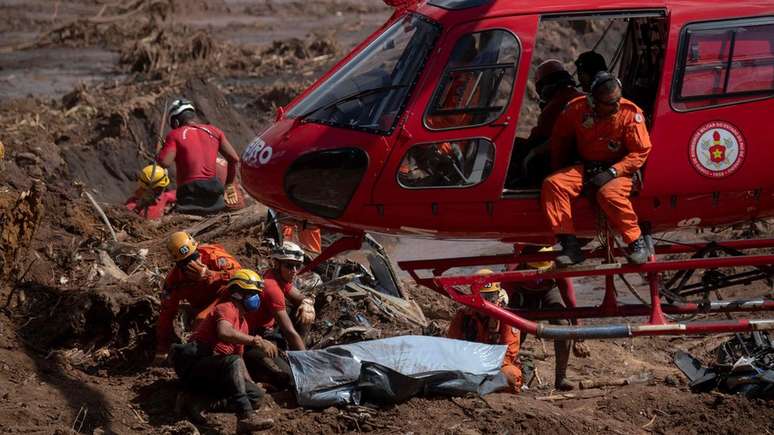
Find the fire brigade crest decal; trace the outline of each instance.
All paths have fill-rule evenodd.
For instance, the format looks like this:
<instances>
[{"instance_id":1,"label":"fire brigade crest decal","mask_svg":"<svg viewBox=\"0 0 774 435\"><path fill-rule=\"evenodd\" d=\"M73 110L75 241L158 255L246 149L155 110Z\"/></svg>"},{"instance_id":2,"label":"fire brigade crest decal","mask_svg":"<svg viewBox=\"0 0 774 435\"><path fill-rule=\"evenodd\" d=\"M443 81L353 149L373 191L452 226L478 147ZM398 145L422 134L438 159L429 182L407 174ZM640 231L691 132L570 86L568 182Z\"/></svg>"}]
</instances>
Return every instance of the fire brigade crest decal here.
<instances>
[{"instance_id":1,"label":"fire brigade crest decal","mask_svg":"<svg viewBox=\"0 0 774 435\"><path fill-rule=\"evenodd\" d=\"M740 131L729 123L721 121L713 121L702 126L693 135L690 144L690 160L695 169L704 176L715 178L727 177L737 171L743 162L746 152L746 144Z\"/></svg>"}]
</instances>

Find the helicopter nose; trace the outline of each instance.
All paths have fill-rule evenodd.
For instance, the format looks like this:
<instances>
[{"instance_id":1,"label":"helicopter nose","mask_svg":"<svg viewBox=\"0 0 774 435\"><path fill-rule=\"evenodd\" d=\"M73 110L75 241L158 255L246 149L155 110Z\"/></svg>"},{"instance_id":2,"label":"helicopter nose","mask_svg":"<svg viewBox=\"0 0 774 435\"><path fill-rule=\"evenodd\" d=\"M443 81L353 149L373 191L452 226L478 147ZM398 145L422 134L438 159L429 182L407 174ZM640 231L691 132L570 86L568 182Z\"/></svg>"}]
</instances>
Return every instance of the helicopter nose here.
<instances>
[{"instance_id":1,"label":"helicopter nose","mask_svg":"<svg viewBox=\"0 0 774 435\"><path fill-rule=\"evenodd\" d=\"M240 172L242 187L256 200L272 208L288 209L288 202L284 195L281 185L282 175L284 171L281 164L283 159L275 154L275 146L270 142L259 136L246 147L241 157Z\"/></svg>"},{"instance_id":2,"label":"helicopter nose","mask_svg":"<svg viewBox=\"0 0 774 435\"><path fill-rule=\"evenodd\" d=\"M306 213L329 219L336 219L344 213L359 185L368 166L368 157L365 151L353 147L322 149L289 139L273 146L271 138L258 138L248 146L242 156L241 174L243 186L252 197L270 207L298 214ZM307 152L311 148L316 150Z\"/></svg>"}]
</instances>

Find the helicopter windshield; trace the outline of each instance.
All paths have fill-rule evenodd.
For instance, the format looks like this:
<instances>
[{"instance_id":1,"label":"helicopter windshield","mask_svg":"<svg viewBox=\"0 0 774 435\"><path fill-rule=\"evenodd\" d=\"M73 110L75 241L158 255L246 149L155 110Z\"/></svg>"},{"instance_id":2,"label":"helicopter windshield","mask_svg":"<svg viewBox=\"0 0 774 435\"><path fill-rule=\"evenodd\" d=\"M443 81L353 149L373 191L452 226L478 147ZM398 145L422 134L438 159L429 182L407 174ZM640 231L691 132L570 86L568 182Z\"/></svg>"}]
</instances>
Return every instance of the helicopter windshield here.
<instances>
[{"instance_id":1,"label":"helicopter windshield","mask_svg":"<svg viewBox=\"0 0 774 435\"><path fill-rule=\"evenodd\" d=\"M288 112L286 116L335 126L357 129L380 134L390 134L404 107L413 86L440 32L440 27L421 15L411 14L397 21Z\"/></svg>"}]
</instances>

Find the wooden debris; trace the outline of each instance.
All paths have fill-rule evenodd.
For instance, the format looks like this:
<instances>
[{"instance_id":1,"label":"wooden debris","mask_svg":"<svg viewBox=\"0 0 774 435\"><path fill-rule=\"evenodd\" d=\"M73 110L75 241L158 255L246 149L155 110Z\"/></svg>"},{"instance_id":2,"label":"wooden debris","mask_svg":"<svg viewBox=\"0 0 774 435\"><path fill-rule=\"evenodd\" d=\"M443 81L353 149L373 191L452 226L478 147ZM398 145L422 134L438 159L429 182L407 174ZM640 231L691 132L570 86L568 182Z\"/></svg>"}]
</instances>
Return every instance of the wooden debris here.
<instances>
[{"instance_id":1,"label":"wooden debris","mask_svg":"<svg viewBox=\"0 0 774 435\"><path fill-rule=\"evenodd\" d=\"M96 210L99 216L107 227L114 242L118 241L116 234L109 220L102 209L93 197L89 192L84 191L84 193L87 198L91 203Z\"/></svg>"},{"instance_id":2,"label":"wooden debris","mask_svg":"<svg viewBox=\"0 0 774 435\"><path fill-rule=\"evenodd\" d=\"M632 384L645 383L652 379L652 375L649 373L643 373L624 378L593 380L582 380L580 383L580 389L591 389L612 386L623 386Z\"/></svg>"},{"instance_id":3,"label":"wooden debris","mask_svg":"<svg viewBox=\"0 0 774 435\"><path fill-rule=\"evenodd\" d=\"M350 282L346 287L357 290L365 291L375 297L376 305L389 316L404 319L410 323L422 327L426 327L428 322L419 306L413 300L403 299L384 294L372 288L358 284L354 282Z\"/></svg>"},{"instance_id":4,"label":"wooden debris","mask_svg":"<svg viewBox=\"0 0 774 435\"><path fill-rule=\"evenodd\" d=\"M575 393L567 393L555 394L536 398L537 400L546 401L557 401L573 399L586 399L600 397L604 396L606 393L604 390L598 389L596 390L586 390Z\"/></svg>"},{"instance_id":5,"label":"wooden debris","mask_svg":"<svg viewBox=\"0 0 774 435\"><path fill-rule=\"evenodd\" d=\"M185 230L187 232L199 240L203 241L207 241L215 239L227 232L235 232L245 228L257 225L263 221L266 215L268 208L261 204L256 204L247 208L231 213L217 215L199 222Z\"/></svg>"}]
</instances>

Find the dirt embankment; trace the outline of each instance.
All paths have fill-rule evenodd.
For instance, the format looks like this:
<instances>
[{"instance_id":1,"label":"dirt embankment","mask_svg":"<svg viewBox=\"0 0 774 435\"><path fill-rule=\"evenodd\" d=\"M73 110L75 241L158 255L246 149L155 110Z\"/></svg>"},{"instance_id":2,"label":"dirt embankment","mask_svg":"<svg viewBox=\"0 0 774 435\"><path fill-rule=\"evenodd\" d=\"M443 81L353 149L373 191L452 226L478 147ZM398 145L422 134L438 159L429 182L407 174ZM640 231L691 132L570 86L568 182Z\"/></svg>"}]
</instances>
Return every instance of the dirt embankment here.
<instances>
[{"instance_id":1,"label":"dirt embankment","mask_svg":"<svg viewBox=\"0 0 774 435\"><path fill-rule=\"evenodd\" d=\"M159 282L171 265L163 252L163 238L173 230L194 227L201 222L175 216L149 223L125 211L121 204L134 187L135 172L155 154L165 102L178 94L193 100L205 119L221 127L239 149L272 117L276 106L285 104L334 61L373 17L384 18L388 12L379 2L331 1L310 2L132 1L102 9L105 2L83 1L55 2L22 2L0 7L9 20L0 22L4 42L23 52L102 49L118 55L110 80L96 80L76 86L64 94L0 100L0 138L7 150L0 167L0 349L0 428L10 433L197 433L176 414L174 408L178 387L171 369L148 367L158 309ZM553 374L552 346L532 338L524 344L525 355L531 355L540 378L520 397L498 394L481 398L420 398L383 410L349 408L312 411L297 408L288 392L273 392L266 412L277 420L277 432L459 433L643 433L761 433L774 431L769 404L723 395L693 395L670 362L673 349L709 349L718 339L652 339L591 342L592 358L571 360L570 377L574 380L652 373L649 383L601 390L596 396L550 401ZM397 321L365 298L354 301L334 297L317 299L320 316L312 334L313 341L362 339L361 331L336 336L350 326L371 325L383 337L406 332L442 335L457 306L425 289L408 287L430 322L426 328ZM244 264L257 267L267 264L259 225L228 232L216 238ZM211 426L197 428L204 433L232 433L233 417L221 413L211 417ZM289 19L318 23L319 36L291 34L282 23ZM119 237L114 243L83 191L94 193ZM180 25L169 25L168 18L176 17ZM212 21L220 26L200 25Z\"/></svg>"}]
</instances>

